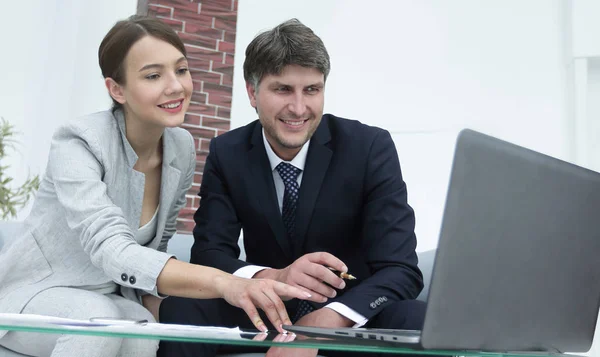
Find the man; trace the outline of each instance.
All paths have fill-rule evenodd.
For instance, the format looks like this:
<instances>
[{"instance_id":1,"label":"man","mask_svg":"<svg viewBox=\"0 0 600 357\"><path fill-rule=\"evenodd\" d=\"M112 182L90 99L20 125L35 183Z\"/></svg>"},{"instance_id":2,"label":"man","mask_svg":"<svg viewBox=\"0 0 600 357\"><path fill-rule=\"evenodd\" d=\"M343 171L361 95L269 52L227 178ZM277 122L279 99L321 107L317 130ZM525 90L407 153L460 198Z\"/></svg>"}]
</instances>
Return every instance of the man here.
<instances>
[{"instance_id":1,"label":"man","mask_svg":"<svg viewBox=\"0 0 600 357\"><path fill-rule=\"evenodd\" d=\"M212 140L200 190L201 204L195 215L194 243L191 261L250 278L270 278L299 287L312 294L311 303L287 302L288 312L296 325L331 327L365 327L420 329L423 325L425 306L414 299L422 289L422 276L417 264L414 212L407 202L407 194L393 141L387 131L323 113L325 84L330 68L329 56L321 39L295 18L257 36L247 47L244 72L249 99L260 119ZM221 300L191 300L170 297L162 303L160 322L190 324L251 327L240 309L232 308ZM163 342L158 355L206 356L216 354L216 345ZM266 352L268 356L315 356L318 350L273 348ZM247 261L238 260L240 251L237 243L242 228ZM355 275L356 280L343 280L331 269ZM335 355L331 350L320 354Z\"/></svg>"}]
</instances>

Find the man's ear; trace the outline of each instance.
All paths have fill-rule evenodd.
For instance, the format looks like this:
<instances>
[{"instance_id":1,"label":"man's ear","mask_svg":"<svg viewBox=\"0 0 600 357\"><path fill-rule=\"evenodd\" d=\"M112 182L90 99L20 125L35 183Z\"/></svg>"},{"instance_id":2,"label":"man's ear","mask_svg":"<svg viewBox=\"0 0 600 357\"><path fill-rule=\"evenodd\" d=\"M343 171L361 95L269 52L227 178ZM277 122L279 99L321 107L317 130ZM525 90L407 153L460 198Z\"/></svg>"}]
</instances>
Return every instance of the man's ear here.
<instances>
[{"instance_id":1,"label":"man's ear","mask_svg":"<svg viewBox=\"0 0 600 357\"><path fill-rule=\"evenodd\" d=\"M250 99L250 103L252 107L257 108L256 101L256 89L254 85L248 81L246 81L246 87L249 99Z\"/></svg>"},{"instance_id":2,"label":"man's ear","mask_svg":"<svg viewBox=\"0 0 600 357\"><path fill-rule=\"evenodd\" d=\"M123 105L126 101L123 91L123 87L110 77L106 77L108 78L105 78L105 86L106 86L110 96L117 102Z\"/></svg>"}]
</instances>

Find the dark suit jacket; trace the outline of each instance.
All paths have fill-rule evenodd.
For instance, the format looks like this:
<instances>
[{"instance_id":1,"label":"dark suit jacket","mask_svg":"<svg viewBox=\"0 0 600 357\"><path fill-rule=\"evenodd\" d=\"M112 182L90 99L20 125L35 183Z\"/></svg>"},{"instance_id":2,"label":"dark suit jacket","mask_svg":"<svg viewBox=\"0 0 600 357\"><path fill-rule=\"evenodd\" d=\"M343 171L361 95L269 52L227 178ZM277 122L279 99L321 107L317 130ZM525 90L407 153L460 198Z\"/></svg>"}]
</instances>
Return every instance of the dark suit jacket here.
<instances>
[{"instance_id":1,"label":"dark suit jacket","mask_svg":"<svg viewBox=\"0 0 600 357\"><path fill-rule=\"evenodd\" d=\"M388 131L326 114L311 140L299 193L296 221L295 242L288 241L277 200L272 173L262 137L262 127L258 121L224 134L212 140L200 190L201 204L195 215L194 243L191 258L193 263L211 266L232 273L249 263L283 269L304 254L319 251L329 252L343 261L357 280L347 282L347 287L327 303L337 300L369 319L394 301L415 298L423 288L422 276L417 264L414 212L407 202L407 193L394 144ZM239 260L238 238L241 228L243 232L247 262Z\"/></svg>"}]
</instances>

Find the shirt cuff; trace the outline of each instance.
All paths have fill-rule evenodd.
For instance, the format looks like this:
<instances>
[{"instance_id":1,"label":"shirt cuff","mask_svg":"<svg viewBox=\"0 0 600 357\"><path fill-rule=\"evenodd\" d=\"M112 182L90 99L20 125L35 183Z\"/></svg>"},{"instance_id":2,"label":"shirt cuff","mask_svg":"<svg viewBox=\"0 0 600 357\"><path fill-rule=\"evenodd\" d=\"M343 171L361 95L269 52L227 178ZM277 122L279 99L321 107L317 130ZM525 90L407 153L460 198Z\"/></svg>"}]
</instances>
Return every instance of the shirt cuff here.
<instances>
[{"instance_id":1,"label":"shirt cuff","mask_svg":"<svg viewBox=\"0 0 600 357\"><path fill-rule=\"evenodd\" d=\"M255 274L262 270L267 269L269 268L267 267L260 266L254 265L249 265L241 268L237 270L233 273L234 276L251 279L252 278L253 278Z\"/></svg>"},{"instance_id":2,"label":"shirt cuff","mask_svg":"<svg viewBox=\"0 0 600 357\"><path fill-rule=\"evenodd\" d=\"M135 289L136 296L138 300L139 303L143 305L143 302L142 297L146 295L152 295L157 297L162 300L168 297L169 297L169 295L165 295L161 293L159 293L156 295L154 295L149 292L143 290L137 289Z\"/></svg>"},{"instance_id":3,"label":"shirt cuff","mask_svg":"<svg viewBox=\"0 0 600 357\"><path fill-rule=\"evenodd\" d=\"M360 327L364 325L368 322L368 319L347 306L341 303L337 302L333 302L323 307L329 308L335 311L341 315L351 320L356 323L351 327L356 328Z\"/></svg>"}]
</instances>

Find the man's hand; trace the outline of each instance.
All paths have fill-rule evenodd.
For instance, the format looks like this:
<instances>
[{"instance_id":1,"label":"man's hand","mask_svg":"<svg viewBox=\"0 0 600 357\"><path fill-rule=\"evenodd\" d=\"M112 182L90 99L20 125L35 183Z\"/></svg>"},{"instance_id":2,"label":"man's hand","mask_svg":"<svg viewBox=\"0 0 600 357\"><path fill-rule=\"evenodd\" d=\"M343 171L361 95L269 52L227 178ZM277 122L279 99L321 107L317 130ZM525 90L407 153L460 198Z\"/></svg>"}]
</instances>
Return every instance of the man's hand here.
<instances>
[{"instance_id":1,"label":"man's hand","mask_svg":"<svg viewBox=\"0 0 600 357\"><path fill-rule=\"evenodd\" d=\"M353 321L339 314L333 310L328 308L322 308L306 315L299 319L295 325L307 326L330 327L332 328L337 327L349 327L354 325ZM267 352L266 356L271 357L289 356L298 357L315 357L318 353L318 349L295 348L271 347Z\"/></svg>"},{"instance_id":2,"label":"man's hand","mask_svg":"<svg viewBox=\"0 0 600 357\"><path fill-rule=\"evenodd\" d=\"M255 274L254 278L266 278L276 280L304 290L313 296L307 300L321 303L326 302L328 298L332 298L336 296L336 292L331 286L341 289L345 288L345 282L338 276L329 269L330 268L343 272L347 272L347 267L343 262L331 254L324 252L317 252L306 254L299 258L289 266L283 269L266 269Z\"/></svg>"}]
</instances>

